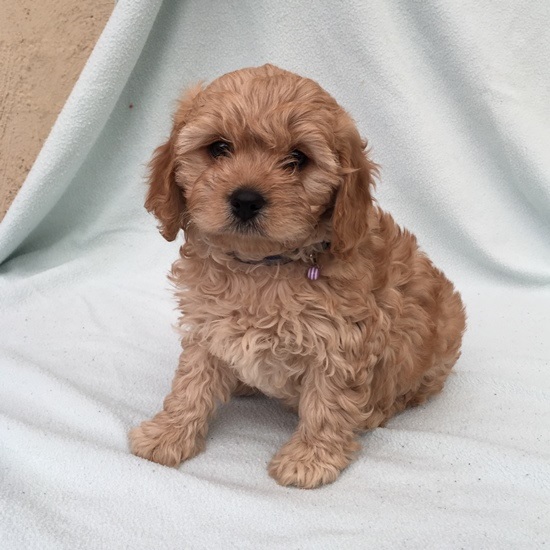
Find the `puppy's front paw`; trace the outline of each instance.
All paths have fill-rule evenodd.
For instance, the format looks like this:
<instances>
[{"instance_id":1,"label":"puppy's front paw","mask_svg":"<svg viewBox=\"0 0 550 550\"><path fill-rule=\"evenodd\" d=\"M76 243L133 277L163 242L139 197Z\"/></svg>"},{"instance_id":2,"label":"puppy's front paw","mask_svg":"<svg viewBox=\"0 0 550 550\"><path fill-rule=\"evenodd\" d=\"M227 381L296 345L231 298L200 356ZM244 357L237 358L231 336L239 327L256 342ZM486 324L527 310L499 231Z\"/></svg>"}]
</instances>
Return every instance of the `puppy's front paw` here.
<instances>
[{"instance_id":1,"label":"puppy's front paw","mask_svg":"<svg viewBox=\"0 0 550 550\"><path fill-rule=\"evenodd\" d=\"M309 489L333 482L350 462L349 455L338 448L332 449L325 445L312 445L305 442L298 437L294 437L278 451L269 465L269 474L280 484L284 486L295 486Z\"/></svg>"},{"instance_id":2,"label":"puppy's front paw","mask_svg":"<svg viewBox=\"0 0 550 550\"><path fill-rule=\"evenodd\" d=\"M188 435L185 430L176 427L163 419L161 413L152 420L144 422L138 427L134 428L129 435L131 450L135 455L163 465L175 467L185 460L191 458L202 451L204 447L204 440Z\"/></svg>"}]
</instances>

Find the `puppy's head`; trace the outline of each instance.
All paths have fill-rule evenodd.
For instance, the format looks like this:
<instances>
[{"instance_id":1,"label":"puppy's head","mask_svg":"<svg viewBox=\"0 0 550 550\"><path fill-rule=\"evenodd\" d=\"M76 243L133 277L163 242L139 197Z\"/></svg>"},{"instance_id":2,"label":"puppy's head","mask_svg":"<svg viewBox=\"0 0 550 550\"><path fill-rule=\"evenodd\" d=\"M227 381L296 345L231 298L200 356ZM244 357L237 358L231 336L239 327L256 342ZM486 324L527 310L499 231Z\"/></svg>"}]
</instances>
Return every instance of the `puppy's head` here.
<instances>
[{"instance_id":1,"label":"puppy's head","mask_svg":"<svg viewBox=\"0 0 550 550\"><path fill-rule=\"evenodd\" d=\"M320 237L330 241L332 252L342 256L348 255L367 231L367 213L372 203L369 189L376 167L365 157L365 147L352 120L330 95L314 82L270 65L245 69L224 75L205 88L197 87L188 91L179 104L169 140L157 149L150 166L150 185L145 207L160 220L160 230L167 240L173 240L179 230L193 227L213 245L234 251L276 253L303 245Z\"/></svg>"}]
</instances>

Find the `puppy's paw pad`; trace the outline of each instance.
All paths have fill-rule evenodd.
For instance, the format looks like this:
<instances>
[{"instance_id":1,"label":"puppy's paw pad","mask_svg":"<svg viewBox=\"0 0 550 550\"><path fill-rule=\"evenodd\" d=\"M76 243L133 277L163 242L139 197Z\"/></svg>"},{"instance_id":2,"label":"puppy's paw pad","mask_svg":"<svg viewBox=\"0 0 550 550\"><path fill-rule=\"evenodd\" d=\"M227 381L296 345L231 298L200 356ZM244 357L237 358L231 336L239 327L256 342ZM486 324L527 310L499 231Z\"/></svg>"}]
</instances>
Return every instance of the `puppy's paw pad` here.
<instances>
[{"instance_id":1,"label":"puppy's paw pad","mask_svg":"<svg viewBox=\"0 0 550 550\"><path fill-rule=\"evenodd\" d=\"M199 453L203 448L195 441L190 443L184 436L181 431L171 426L153 420L142 423L139 427L134 428L129 435L131 450L135 455L153 462L168 466L175 467L185 460L189 459Z\"/></svg>"}]
</instances>

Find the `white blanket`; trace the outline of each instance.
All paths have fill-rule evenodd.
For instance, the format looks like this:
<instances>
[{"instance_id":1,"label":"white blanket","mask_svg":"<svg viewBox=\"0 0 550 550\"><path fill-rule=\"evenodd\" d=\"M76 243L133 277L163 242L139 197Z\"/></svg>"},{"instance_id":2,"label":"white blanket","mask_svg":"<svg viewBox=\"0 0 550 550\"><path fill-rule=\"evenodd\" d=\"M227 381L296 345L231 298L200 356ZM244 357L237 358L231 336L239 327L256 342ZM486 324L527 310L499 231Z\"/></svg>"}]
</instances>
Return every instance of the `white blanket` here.
<instances>
[{"instance_id":1,"label":"white blanket","mask_svg":"<svg viewBox=\"0 0 550 550\"><path fill-rule=\"evenodd\" d=\"M0 228L0 428L0 549L301 548L539 548L550 542L550 329L550 70L549 2L481 2L283 1L121 0L21 191ZM126 431L159 409L177 363L179 344L171 325L177 313L165 275L180 245L163 241L143 208L145 163L169 130L171 110L182 88L201 79L209 80L227 71L269 61L317 80L352 113L383 171L377 194L380 204L417 235L423 247L463 292L470 318L463 354L443 393L422 407L402 413L385 427L362 436L363 450L335 484L313 491L278 487L265 471L269 459L292 432L297 419L268 398L239 399L221 409L211 428L205 452L177 469L161 467L130 455Z\"/></svg>"}]
</instances>

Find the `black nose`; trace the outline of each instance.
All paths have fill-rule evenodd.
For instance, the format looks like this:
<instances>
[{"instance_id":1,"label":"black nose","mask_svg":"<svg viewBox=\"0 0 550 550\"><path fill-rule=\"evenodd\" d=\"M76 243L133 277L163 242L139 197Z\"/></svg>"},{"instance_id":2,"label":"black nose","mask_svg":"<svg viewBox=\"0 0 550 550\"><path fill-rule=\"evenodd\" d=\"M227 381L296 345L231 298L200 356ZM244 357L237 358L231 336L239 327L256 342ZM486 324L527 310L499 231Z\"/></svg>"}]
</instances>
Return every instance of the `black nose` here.
<instances>
[{"instance_id":1,"label":"black nose","mask_svg":"<svg viewBox=\"0 0 550 550\"><path fill-rule=\"evenodd\" d=\"M260 193L251 189L241 188L234 191L229 198L233 214L242 221L246 221L255 217L266 203L266 201Z\"/></svg>"}]
</instances>

